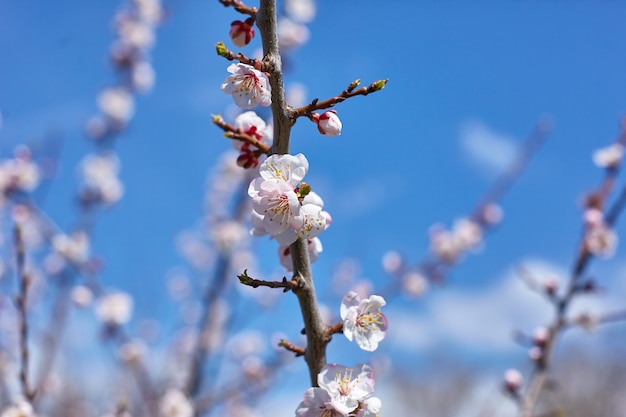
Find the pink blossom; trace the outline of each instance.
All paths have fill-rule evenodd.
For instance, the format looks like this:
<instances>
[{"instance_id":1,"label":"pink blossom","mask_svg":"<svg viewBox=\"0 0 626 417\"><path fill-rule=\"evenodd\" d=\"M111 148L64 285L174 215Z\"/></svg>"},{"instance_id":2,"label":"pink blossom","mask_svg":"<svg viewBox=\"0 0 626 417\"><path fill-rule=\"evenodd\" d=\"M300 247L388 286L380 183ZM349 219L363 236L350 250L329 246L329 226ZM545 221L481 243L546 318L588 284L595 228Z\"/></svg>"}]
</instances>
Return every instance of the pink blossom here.
<instances>
[{"instance_id":1,"label":"pink blossom","mask_svg":"<svg viewBox=\"0 0 626 417\"><path fill-rule=\"evenodd\" d=\"M225 81L221 86L222 91L227 94L232 94L235 104L241 108L250 109L259 105L267 107L271 104L271 89L267 75L249 65L239 63L237 64L231 64L227 69L232 75L228 76Z\"/></svg>"},{"instance_id":2,"label":"pink blossom","mask_svg":"<svg viewBox=\"0 0 626 417\"><path fill-rule=\"evenodd\" d=\"M232 21L230 29L229 34L233 44L240 48L248 45L253 38L255 34L252 24L253 21L250 18L245 21Z\"/></svg>"}]
</instances>

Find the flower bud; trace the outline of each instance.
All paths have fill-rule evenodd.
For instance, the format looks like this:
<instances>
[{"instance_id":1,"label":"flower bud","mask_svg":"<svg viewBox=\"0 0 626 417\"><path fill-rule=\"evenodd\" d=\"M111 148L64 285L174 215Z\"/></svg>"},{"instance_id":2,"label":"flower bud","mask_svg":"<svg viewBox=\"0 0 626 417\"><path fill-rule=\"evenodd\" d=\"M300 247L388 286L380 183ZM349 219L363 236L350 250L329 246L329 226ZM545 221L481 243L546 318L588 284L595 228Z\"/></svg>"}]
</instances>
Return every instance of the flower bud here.
<instances>
[{"instance_id":1,"label":"flower bud","mask_svg":"<svg viewBox=\"0 0 626 417\"><path fill-rule=\"evenodd\" d=\"M507 391L512 394L517 394L519 391L523 382L523 377L519 371L515 369L510 369L505 372L504 377L504 386Z\"/></svg>"},{"instance_id":2,"label":"flower bud","mask_svg":"<svg viewBox=\"0 0 626 417\"><path fill-rule=\"evenodd\" d=\"M254 30L252 26L254 20L250 19L245 20L247 21L232 21L229 34L234 45L238 47L244 47L250 43L254 36Z\"/></svg>"},{"instance_id":3,"label":"flower bud","mask_svg":"<svg viewBox=\"0 0 626 417\"><path fill-rule=\"evenodd\" d=\"M314 113L313 121L317 123L319 132L324 135L331 136L337 136L341 134L342 124L335 110L329 110L324 113L320 115Z\"/></svg>"}]
</instances>

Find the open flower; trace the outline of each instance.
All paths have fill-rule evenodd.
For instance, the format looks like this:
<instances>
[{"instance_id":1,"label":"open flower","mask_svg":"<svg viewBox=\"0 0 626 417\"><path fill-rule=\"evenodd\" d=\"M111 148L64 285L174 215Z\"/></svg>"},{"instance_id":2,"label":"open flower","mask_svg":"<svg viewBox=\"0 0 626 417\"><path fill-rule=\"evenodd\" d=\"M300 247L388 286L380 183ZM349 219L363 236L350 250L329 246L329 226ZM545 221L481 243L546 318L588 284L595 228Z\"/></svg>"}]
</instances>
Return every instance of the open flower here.
<instances>
[{"instance_id":1,"label":"open flower","mask_svg":"<svg viewBox=\"0 0 626 417\"><path fill-rule=\"evenodd\" d=\"M271 104L271 89L267 75L249 65L239 63L237 64L231 64L227 69L232 75L228 76L225 81L221 86L222 91L227 94L232 94L235 104L241 108L250 109L259 105L267 107Z\"/></svg>"},{"instance_id":2,"label":"open flower","mask_svg":"<svg viewBox=\"0 0 626 417\"><path fill-rule=\"evenodd\" d=\"M371 396L374 390L374 381L372 369L368 365L362 364L358 365L353 368L347 368L343 366L335 364L329 364L324 366L318 377L318 386L330 395L330 405L342 415L347 415L357 409L361 401Z\"/></svg>"},{"instance_id":3,"label":"open flower","mask_svg":"<svg viewBox=\"0 0 626 417\"><path fill-rule=\"evenodd\" d=\"M305 392L303 401L301 402L296 410L296 417L343 417L345 414L339 412L332 407L330 394L325 389L314 387L309 389Z\"/></svg>"},{"instance_id":4,"label":"open flower","mask_svg":"<svg viewBox=\"0 0 626 417\"><path fill-rule=\"evenodd\" d=\"M367 299L361 300L357 293L350 291L343 298L340 310L340 316L344 323L343 328L344 335L351 341L354 339L361 349L368 351L372 351L376 350L380 341L385 338L387 327L387 318L381 313L381 309L386 303L383 297L374 295Z\"/></svg>"},{"instance_id":5,"label":"open flower","mask_svg":"<svg viewBox=\"0 0 626 417\"><path fill-rule=\"evenodd\" d=\"M253 180L255 191L258 190L253 198L252 203L253 209L258 213L263 215L262 223L265 230L272 236L276 236L286 231L290 227L298 229L302 226L304 221L300 211L301 207L297 195L291 186L287 183L279 179L265 180L258 178Z\"/></svg>"}]
</instances>

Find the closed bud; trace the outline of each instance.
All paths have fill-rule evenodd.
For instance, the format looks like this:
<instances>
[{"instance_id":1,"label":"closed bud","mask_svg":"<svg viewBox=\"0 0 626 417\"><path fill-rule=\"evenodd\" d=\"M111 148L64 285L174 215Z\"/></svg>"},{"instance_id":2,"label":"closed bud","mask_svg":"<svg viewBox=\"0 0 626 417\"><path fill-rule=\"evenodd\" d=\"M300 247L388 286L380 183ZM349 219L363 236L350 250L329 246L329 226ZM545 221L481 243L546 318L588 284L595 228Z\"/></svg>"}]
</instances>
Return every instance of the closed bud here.
<instances>
[{"instance_id":1,"label":"closed bud","mask_svg":"<svg viewBox=\"0 0 626 417\"><path fill-rule=\"evenodd\" d=\"M319 132L324 135L331 136L337 136L341 134L342 124L335 110L329 110L324 113L320 115L314 113L313 120L317 123Z\"/></svg>"},{"instance_id":2,"label":"closed bud","mask_svg":"<svg viewBox=\"0 0 626 417\"><path fill-rule=\"evenodd\" d=\"M504 377L504 387L510 394L514 395L518 394L523 382L523 377L519 371L515 369L510 369L505 372Z\"/></svg>"},{"instance_id":3,"label":"closed bud","mask_svg":"<svg viewBox=\"0 0 626 417\"><path fill-rule=\"evenodd\" d=\"M245 21L232 21L229 34L234 45L238 47L244 47L250 43L254 36L254 30L252 26L254 21L252 19L248 19Z\"/></svg>"}]
</instances>

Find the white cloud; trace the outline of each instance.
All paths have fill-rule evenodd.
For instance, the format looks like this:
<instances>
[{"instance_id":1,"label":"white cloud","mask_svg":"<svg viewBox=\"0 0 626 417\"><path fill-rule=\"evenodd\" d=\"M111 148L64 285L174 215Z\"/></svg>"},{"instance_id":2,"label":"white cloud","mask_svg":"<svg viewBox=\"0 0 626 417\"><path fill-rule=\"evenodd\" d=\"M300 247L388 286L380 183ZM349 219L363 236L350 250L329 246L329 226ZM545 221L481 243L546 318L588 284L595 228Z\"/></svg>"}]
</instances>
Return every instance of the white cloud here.
<instances>
[{"instance_id":1,"label":"white cloud","mask_svg":"<svg viewBox=\"0 0 626 417\"><path fill-rule=\"evenodd\" d=\"M511 137L507 135L493 131L483 123L479 121L470 121L463 124L460 130L460 140L462 148L472 164L476 165L484 174L491 175L498 173L505 169L511 162L515 156L516 148L515 140Z\"/></svg>"},{"instance_id":2,"label":"white cloud","mask_svg":"<svg viewBox=\"0 0 626 417\"><path fill-rule=\"evenodd\" d=\"M547 300L536 292L531 290L519 277L512 268L503 274L492 286L475 291L449 289L445 290L435 290L425 297L426 309L420 314L411 310L390 308L386 312L389 322L389 340L393 340L394 347L411 351L427 351L445 346L453 346L474 350L481 353L504 353L520 349L512 337L515 331L531 333L536 327L549 324L554 315L553 308ZM626 285L617 285L605 293L578 297L572 305L570 317L583 312L599 312L614 311L625 308ZM519 262L537 279L553 276L561 277L563 287L567 274L565 269L546 261L535 259L529 259Z\"/></svg>"}]
</instances>

